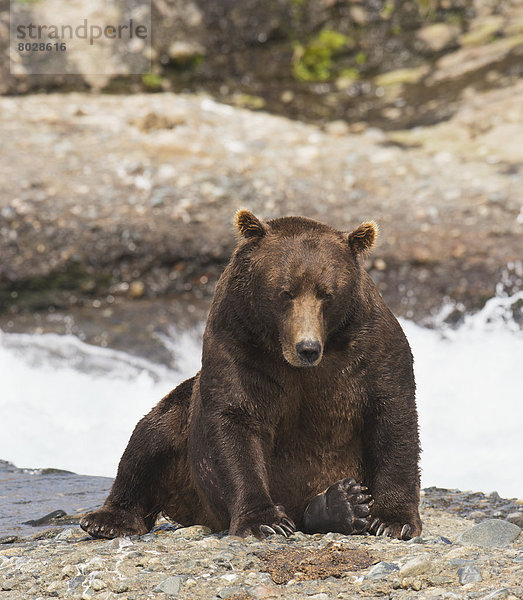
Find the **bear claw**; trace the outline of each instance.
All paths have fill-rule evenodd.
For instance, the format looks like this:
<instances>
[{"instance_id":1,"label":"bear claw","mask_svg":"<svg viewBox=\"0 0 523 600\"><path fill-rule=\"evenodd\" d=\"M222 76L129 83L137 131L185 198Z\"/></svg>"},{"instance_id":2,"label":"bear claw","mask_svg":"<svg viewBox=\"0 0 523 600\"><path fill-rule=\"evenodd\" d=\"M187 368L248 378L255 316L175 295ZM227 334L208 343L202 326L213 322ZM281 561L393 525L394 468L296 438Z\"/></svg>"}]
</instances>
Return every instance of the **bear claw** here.
<instances>
[{"instance_id":1,"label":"bear claw","mask_svg":"<svg viewBox=\"0 0 523 600\"><path fill-rule=\"evenodd\" d=\"M277 534L281 535L287 538L294 534L295 528L293 524L289 520L285 519L286 523L282 520L281 524L273 524L270 526L264 524L260 525L260 530L266 537Z\"/></svg>"},{"instance_id":2,"label":"bear claw","mask_svg":"<svg viewBox=\"0 0 523 600\"><path fill-rule=\"evenodd\" d=\"M389 524L383 521L379 518L374 518L368 530L368 532L377 536L392 537L404 540L410 540L413 536L414 527L408 523L401 525L401 523L391 523Z\"/></svg>"},{"instance_id":3,"label":"bear claw","mask_svg":"<svg viewBox=\"0 0 523 600\"><path fill-rule=\"evenodd\" d=\"M260 531L266 535L267 536L276 534L276 531L271 527L267 525L262 524L260 527Z\"/></svg>"}]
</instances>

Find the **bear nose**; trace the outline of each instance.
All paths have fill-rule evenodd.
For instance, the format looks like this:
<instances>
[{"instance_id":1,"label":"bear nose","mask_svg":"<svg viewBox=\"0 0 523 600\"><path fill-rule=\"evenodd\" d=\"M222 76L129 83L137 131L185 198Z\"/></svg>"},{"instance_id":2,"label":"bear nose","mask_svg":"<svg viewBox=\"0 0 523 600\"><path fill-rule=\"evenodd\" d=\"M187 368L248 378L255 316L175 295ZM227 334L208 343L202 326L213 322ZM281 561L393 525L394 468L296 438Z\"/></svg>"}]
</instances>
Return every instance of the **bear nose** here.
<instances>
[{"instance_id":1,"label":"bear nose","mask_svg":"<svg viewBox=\"0 0 523 600\"><path fill-rule=\"evenodd\" d=\"M296 344L296 351L301 361L307 365L312 365L317 362L321 354L322 347L319 341L315 340L304 340Z\"/></svg>"}]
</instances>

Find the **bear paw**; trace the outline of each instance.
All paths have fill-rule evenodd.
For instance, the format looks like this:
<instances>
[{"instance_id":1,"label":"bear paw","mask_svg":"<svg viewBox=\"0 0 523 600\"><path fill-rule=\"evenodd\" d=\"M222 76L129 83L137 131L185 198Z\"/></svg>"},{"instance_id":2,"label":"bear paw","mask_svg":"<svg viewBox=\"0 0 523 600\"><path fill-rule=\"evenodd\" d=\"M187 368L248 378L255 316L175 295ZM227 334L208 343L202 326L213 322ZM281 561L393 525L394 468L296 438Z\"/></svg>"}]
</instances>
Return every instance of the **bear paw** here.
<instances>
[{"instance_id":1,"label":"bear paw","mask_svg":"<svg viewBox=\"0 0 523 600\"><path fill-rule=\"evenodd\" d=\"M276 505L252 514L247 517L244 516L237 525L231 525L230 534L242 537L253 535L259 539L264 539L271 535L278 534L288 538L296 531L296 527L292 520L286 515L281 505Z\"/></svg>"},{"instance_id":2,"label":"bear paw","mask_svg":"<svg viewBox=\"0 0 523 600\"><path fill-rule=\"evenodd\" d=\"M347 535L364 533L369 527L370 508L373 502L370 495L366 494L367 488L358 483L353 479L346 478L333 484L324 492L318 495L310 502L305 511L304 518L304 528L306 532L313 533L339 532Z\"/></svg>"},{"instance_id":3,"label":"bear paw","mask_svg":"<svg viewBox=\"0 0 523 600\"><path fill-rule=\"evenodd\" d=\"M421 523L416 523L399 521L392 522L388 522L378 517L373 519L369 529L369 533L379 536L384 536L404 540L408 540L420 534L421 532Z\"/></svg>"},{"instance_id":4,"label":"bear paw","mask_svg":"<svg viewBox=\"0 0 523 600\"><path fill-rule=\"evenodd\" d=\"M103 507L97 511L89 513L82 518L80 522L81 528L95 538L105 538L110 539L123 536L142 535L147 533L148 529L145 524L144 520L131 513L122 509Z\"/></svg>"}]
</instances>

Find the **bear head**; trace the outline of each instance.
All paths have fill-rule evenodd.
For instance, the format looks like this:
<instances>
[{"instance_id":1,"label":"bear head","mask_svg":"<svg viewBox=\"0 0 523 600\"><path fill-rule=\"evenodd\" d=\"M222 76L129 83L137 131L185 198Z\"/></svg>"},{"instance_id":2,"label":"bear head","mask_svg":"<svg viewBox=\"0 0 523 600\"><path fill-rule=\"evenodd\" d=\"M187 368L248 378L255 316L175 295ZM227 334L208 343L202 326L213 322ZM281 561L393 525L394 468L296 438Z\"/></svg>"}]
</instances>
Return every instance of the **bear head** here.
<instances>
[{"instance_id":1,"label":"bear head","mask_svg":"<svg viewBox=\"0 0 523 600\"><path fill-rule=\"evenodd\" d=\"M371 249L377 236L377 226L372 222L366 222L350 233L342 232L329 226L304 217L286 217L264 222L248 210L240 210L236 216L236 226L241 238L233 258L234 288L242 299L247 322L257 323L255 330L262 344L279 347L285 360L294 367L314 367L320 364L324 354L340 340L362 316L361 305L369 301L363 297L361 255Z\"/></svg>"}]
</instances>

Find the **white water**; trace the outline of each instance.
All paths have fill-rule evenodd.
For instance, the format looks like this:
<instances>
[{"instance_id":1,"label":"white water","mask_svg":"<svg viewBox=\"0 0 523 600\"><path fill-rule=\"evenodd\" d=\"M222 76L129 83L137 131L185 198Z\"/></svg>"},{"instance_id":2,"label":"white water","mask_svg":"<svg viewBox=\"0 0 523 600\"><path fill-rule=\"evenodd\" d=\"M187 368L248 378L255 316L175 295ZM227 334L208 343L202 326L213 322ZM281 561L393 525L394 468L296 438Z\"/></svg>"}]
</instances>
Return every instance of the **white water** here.
<instances>
[{"instance_id":1,"label":"white water","mask_svg":"<svg viewBox=\"0 0 523 600\"><path fill-rule=\"evenodd\" d=\"M7 334L0 331L0 458L25 468L56 467L84 474L114 476L119 459L135 424L157 401L178 383L198 371L200 360L200 335L174 335L164 342L176 356L181 371L173 371L123 353L87 345L72 336ZM521 292L511 297L500 297L490 300L482 311L470 317L457 329L442 327L427 330L409 321L401 321L414 353L422 444L422 484L486 492L497 490L503 497L523 497L523 336L509 314L509 307L523 298Z\"/></svg>"}]
</instances>

